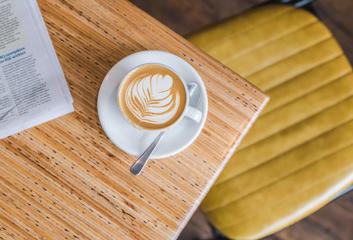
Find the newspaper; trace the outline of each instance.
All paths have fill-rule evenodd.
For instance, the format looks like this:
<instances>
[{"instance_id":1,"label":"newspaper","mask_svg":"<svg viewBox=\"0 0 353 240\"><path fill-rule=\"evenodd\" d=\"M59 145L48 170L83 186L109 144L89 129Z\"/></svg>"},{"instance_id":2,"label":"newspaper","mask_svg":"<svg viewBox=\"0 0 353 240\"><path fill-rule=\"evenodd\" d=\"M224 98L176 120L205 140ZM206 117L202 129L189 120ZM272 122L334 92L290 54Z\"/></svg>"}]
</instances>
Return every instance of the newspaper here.
<instances>
[{"instance_id":1,"label":"newspaper","mask_svg":"<svg viewBox=\"0 0 353 240\"><path fill-rule=\"evenodd\" d=\"M73 101L63 73L53 47L39 9L36 0L0 0L0 139L48 121L73 111Z\"/></svg>"}]
</instances>

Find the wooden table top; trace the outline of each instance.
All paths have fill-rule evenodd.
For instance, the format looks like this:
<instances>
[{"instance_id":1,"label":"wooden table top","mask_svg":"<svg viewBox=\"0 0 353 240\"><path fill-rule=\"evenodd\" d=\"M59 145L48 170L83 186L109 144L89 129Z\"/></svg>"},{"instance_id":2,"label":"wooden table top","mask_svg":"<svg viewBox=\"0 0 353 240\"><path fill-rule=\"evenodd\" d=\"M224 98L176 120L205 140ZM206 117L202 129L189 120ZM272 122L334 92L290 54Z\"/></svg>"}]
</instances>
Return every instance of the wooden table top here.
<instances>
[{"instance_id":1,"label":"wooden table top","mask_svg":"<svg viewBox=\"0 0 353 240\"><path fill-rule=\"evenodd\" d=\"M74 98L75 113L63 117L8 138L0 142L0 237L19 239L149 239L175 239L183 228L232 154L247 130L265 104L267 97L246 81L197 49L182 38L125 0L39 0L41 9ZM98 120L96 106L97 93L101 83L108 70L118 61L129 54L146 49L169 51L183 58L196 68L204 80L209 95L209 114L204 130L194 144L182 153L161 161L152 161L141 176L137 177L131 175L128 169L135 159L116 148L103 133Z\"/></svg>"}]
</instances>

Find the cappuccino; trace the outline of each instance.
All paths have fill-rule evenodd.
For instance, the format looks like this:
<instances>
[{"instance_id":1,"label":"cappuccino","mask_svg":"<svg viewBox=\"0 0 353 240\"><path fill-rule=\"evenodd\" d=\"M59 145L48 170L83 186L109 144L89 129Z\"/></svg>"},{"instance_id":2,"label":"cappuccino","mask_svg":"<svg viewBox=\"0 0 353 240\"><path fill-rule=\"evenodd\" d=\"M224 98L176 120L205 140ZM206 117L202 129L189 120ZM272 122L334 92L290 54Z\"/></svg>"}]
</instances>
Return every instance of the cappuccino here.
<instances>
[{"instance_id":1,"label":"cappuccino","mask_svg":"<svg viewBox=\"0 0 353 240\"><path fill-rule=\"evenodd\" d=\"M187 102L187 95L185 87L180 77L171 70L159 64L146 64L135 69L126 76L119 87L118 98L118 104L124 116L134 125L140 128L150 130L157 130L166 128L174 124L183 115Z\"/></svg>"}]
</instances>

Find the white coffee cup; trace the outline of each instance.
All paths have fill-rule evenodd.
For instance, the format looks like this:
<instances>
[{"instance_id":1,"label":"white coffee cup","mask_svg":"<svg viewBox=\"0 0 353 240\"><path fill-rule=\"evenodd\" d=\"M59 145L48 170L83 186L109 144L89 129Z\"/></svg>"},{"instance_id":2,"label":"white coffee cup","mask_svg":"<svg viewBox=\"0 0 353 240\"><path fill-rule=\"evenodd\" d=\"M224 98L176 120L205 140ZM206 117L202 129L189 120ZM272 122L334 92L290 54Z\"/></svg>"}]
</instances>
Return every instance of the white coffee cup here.
<instances>
[{"instance_id":1,"label":"white coffee cup","mask_svg":"<svg viewBox=\"0 0 353 240\"><path fill-rule=\"evenodd\" d=\"M175 71L168 66L158 63L147 63L138 66L129 71L125 76L121 82L117 92L117 102L121 112L125 119L126 120L132 125L137 128L140 129L148 131L164 131L176 125L185 117L186 117L197 123L201 121L202 117L202 112L199 110L189 105L190 101L191 93L186 84L184 79L178 75ZM157 65L162 68L167 69L176 75L181 81L183 85L186 94L185 95L185 104L182 113L174 122L162 128L154 129L145 128L137 124L130 119L122 108L120 102L120 100L119 95L122 94L122 86L123 86L125 82L129 80L130 74L144 67L148 66L149 65ZM197 83L192 83L195 84L197 88Z\"/></svg>"}]
</instances>

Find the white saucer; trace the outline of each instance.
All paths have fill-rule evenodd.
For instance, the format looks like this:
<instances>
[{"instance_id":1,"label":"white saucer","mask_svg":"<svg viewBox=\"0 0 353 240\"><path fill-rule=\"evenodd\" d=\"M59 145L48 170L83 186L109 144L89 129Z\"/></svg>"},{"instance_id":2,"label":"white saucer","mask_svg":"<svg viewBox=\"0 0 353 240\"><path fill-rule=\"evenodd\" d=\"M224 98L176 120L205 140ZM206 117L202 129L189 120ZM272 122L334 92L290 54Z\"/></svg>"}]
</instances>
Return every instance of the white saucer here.
<instances>
[{"instance_id":1,"label":"white saucer","mask_svg":"<svg viewBox=\"0 0 353 240\"><path fill-rule=\"evenodd\" d=\"M202 120L198 123L186 118L181 121L175 126L167 130L167 132L152 156L152 158L157 159L169 157L182 151L192 144L199 135L206 121L208 109L208 101L206 89L200 76L192 66L182 59L170 53L159 51L143 51L131 55L121 60L112 68L105 78L101 86L98 97L98 113L102 128L113 143L122 150L129 154L136 156L140 155L150 144L158 134L158 131L145 131L137 129L130 124L122 115L116 102L118 86L125 75L131 70L139 65L146 63L160 63L171 67L186 83L193 82L197 82L200 88L199 100L195 107L203 113Z\"/></svg>"}]
</instances>

